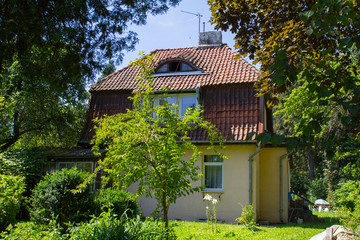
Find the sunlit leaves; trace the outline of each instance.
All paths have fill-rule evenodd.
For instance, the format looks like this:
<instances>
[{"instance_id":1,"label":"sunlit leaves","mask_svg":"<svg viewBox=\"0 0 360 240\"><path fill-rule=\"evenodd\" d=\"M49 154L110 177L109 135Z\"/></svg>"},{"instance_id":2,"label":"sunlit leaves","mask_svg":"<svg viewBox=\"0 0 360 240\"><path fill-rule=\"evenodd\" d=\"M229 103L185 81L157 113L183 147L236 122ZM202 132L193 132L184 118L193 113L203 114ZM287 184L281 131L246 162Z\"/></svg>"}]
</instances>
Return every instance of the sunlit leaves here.
<instances>
[{"instance_id":1,"label":"sunlit leaves","mask_svg":"<svg viewBox=\"0 0 360 240\"><path fill-rule=\"evenodd\" d=\"M154 83L151 76L153 70L151 63L155 56L144 56L132 64L140 68L139 85L140 90L135 92L132 98L133 104L133 109L121 114L109 116L97 121L96 134L93 140L93 150L98 151L101 146L105 146L107 152L105 158L99 161L100 168L107 173L107 177L113 179L114 186L123 187L128 187L136 182L138 183L138 194L155 198L158 202L158 208L162 209L165 220L167 222L167 213L170 203L175 203L178 198L200 190L202 186L192 186L193 181L197 181L200 176L200 169L195 163L201 155L196 146L189 141L194 131L201 129L207 131L212 148L215 141L221 142L221 138L213 125L203 120L201 107L196 107L193 111L187 111L183 118L173 110L174 106L167 102L165 93L161 97L165 104L155 106L153 98L155 94L152 87ZM186 152L191 152L191 157L185 156Z\"/></svg>"}]
</instances>

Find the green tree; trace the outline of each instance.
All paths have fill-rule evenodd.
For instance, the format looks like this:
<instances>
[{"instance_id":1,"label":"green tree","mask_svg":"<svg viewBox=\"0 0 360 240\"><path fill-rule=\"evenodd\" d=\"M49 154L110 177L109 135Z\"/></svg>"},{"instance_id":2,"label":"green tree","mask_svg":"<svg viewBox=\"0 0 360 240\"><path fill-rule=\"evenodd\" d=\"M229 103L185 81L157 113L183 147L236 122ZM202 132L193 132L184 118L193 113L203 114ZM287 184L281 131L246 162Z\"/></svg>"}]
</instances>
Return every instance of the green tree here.
<instances>
[{"instance_id":1,"label":"green tree","mask_svg":"<svg viewBox=\"0 0 360 240\"><path fill-rule=\"evenodd\" d=\"M235 47L240 55L248 55L257 62L261 63L262 74L256 86L260 94L275 93L285 90L285 86L291 83L295 83L299 78L307 82L307 88L319 96L329 97L329 101L342 106L350 115L339 115L339 121L349 121L355 134L359 132L360 112L358 107L360 102L359 66L360 23L358 20L360 15L359 1L345 0L316 1L310 0L284 1L286 0L275 1L267 0L263 1L249 0L234 1L226 0L211 0L209 2L212 13L212 22L216 24L216 29L229 30L235 34ZM320 124L327 118L319 118L315 124ZM327 101L320 101L320 105L332 105ZM321 129L314 127L315 132Z\"/></svg>"},{"instance_id":2,"label":"green tree","mask_svg":"<svg viewBox=\"0 0 360 240\"><path fill-rule=\"evenodd\" d=\"M84 86L76 79L69 79L65 82L59 77L60 73L48 76L44 73L35 74L30 78L26 77L25 70L17 60L2 77L0 84L0 95L3 99L0 109L0 149L3 151L14 145L30 147L45 146L72 146L76 144L77 140L77 133L80 134L86 110L85 103L88 96ZM45 81L52 78L53 83ZM60 67L58 71L63 71ZM51 63L47 62L45 66Z\"/></svg>"},{"instance_id":3,"label":"green tree","mask_svg":"<svg viewBox=\"0 0 360 240\"><path fill-rule=\"evenodd\" d=\"M85 88L87 83L92 80L99 71L104 68L106 62L111 59L121 61L124 50L132 50L138 41L136 33L127 30L129 24L141 25L146 23L147 14L159 14L167 11L168 6L174 6L181 0L152 0L142 1L136 0L116 1L104 0L84 1L80 0L72 1L36 1L4 0L0 3L0 101L2 101L0 108L0 150L6 150L27 134L31 137L37 135L47 129L56 129L52 133L61 139L80 125L78 120L83 118L82 106L84 99L87 99ZM67 133L61 129L70 129Z\"/></svg>"},{"instance_id":4,"label":"green tree","mask_svg":"<svg viewBox=\"0 0 360 240\"><path fill-rule=\"evenodd\" d=\"M209 139L212 143L221 139L213 125L203 120L200 107L190 110L182 117L174 111L175 106L167 103L166 95L162 95L162 105L155 106L153 99L154 93L153 87L154 83L151 76L153 69L148 67L154 57L148 56L135 62L135 66L139 67L141 72L140 83L141 90L135 91L132 99L134 108L123 114L118 114L106 117L98 121L98 125L95 136L92 142L96 151L104 144L107 152L105 158L99 161L99 167L105 171L110 178L114 179L113 183L119 187L127 187L138 181L138 193L155 198L158 202L157 206L162 212L166 228L168 228L168 211L171 203L175 203L178 197L187 195L195 191L199 191L202 186L193 186L191 182L199 179L200 173L199 169L195 164L200 153L195 145L190 142L191 134L197 129L203 129L208 132ZM192 154L189 160L185 158L185 150L190 150Z\"/></svg>"},{"instance_id":5,"label":"green tree","mask_svg":"<svg viewBox=\"0 0 360 240\"><path fill-rule=\"evenodd\" d=\"M103 71L102 72L101 76L99 77L99 81L100 80L105 77L111 74L116 71L116 68L113 61L110 61Z\"/></svg>"}]
</instances>

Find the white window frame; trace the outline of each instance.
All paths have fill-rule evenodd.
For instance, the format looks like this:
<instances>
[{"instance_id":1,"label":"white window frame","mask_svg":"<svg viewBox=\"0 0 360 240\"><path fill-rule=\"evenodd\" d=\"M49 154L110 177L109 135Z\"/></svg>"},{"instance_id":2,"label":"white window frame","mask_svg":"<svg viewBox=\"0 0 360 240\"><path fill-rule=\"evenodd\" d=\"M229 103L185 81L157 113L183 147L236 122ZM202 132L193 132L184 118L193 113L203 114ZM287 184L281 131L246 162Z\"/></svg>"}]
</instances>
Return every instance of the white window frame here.
<instances>
[{"instance_id":1,"label":"white window frame","mask_svg":"<svg viewBox=\"0 0 360 240\"><path fill-rule=\"evenodd\" d=\"M74 162L71 161L67 162L57 162L56 165L56 170L60 170L60 164L74 164L74 168L75 166L76 168L77 164L85 164L83 163L87 164L90 163L91 165L91 172L89 173L93 173L94 169L94 162L88 161L84 162L78 161L80 162Z\"/></svg>"},{"instance_id":2,"label":"white window frame","mask_svg":"<svg viewBox=\"0 0 360 240\"><path fill-rule=\"evenodd\" d=\"M213 156L215 155L207 154L205 155L203 155L203 175L203 183L202 181L203 186L205 186L204 192L223 192L224 182L224 158L222 158L222 162L205 162L205 156ZM221 174L222 172L221 185L223 187L219 188L206 188L206 177L205 170L206 166L221 166Z\"/></svg>"},{"instance_id":3,"label":"white window frame","mask_svg":"<svg viewBox=\"0 0 360 240\"><path fill-rule=\"evenodd\" d=\"M195 97L196 101L195 103L195 107L198 106L198 98L196 93L195 92L193 93L186 93L172 94L168 94L167 97L172 98L170 97L175 97L175 103L178 107L177 109L177 113L182 117L185 115L180 113L182 113L182 101L183 97ZM154 98L154 102L155 106L159 106L160 102L161 95L156 95Z\"/></svg>"},{"instance_id":4,"label":"white window frame","mask_svg":"<svg viewBox=\"0 0 360 240\"><path fill-rule=\"evenodd\" d=\"M84 162L78 161L80 162L75 162L69 161L67 162L56 162L56 170L60 170L60 164L70 164L68 163L74 164L74 166L75 168L77 164L90 163L91 165L91 172L89 173L93 173L94 171L94 162L88 161ZM94 181L92 185L92 190L95 190L95 178Z\"/></svg>"}]
</instances>

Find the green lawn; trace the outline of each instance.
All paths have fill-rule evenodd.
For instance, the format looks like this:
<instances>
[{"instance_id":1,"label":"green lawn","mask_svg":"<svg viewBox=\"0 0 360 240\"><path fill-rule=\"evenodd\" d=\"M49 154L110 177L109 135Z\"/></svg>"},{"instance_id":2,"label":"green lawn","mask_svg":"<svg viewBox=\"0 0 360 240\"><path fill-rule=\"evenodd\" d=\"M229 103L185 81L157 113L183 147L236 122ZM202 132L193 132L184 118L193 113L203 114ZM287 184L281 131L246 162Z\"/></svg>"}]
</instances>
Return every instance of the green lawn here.
<instances>
[{"instance_id":1,"label":"green lawn","mask_svg":"<svg viewBox=\"0 0 360 240\"><path fill-rule=\"evenodd\" d=\"M339 215L335 213L323 213L319 215L323 218L325 222L298 224L285 224L273 226L260 226L258 231L254 232L249 231L243 225L221 224L223 223L218 224L218 232L214 234L211 233L211 227L205 222L172 221L171 224L179 240L196 240L219 239L264 239L268 240L275 239L293 239L299 240L304 239L308 240L313 236L323 231L328 227L335 224L339 224Z\"/></svg>"}]
</instances>

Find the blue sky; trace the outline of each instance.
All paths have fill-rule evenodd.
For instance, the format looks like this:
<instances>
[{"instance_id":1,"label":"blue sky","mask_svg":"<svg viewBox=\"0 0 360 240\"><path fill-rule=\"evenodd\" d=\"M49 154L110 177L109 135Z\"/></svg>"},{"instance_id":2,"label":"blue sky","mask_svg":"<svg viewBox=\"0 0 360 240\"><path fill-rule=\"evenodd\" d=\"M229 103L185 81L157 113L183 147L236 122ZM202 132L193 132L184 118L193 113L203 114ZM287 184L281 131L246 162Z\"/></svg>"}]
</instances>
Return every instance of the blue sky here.
<instances>
[{"instance_id":1,"label":"blue sky","mask_svg":"<svg viewBox=\"0 0 360 240\"><path fill-rule=\"evenodd\" d=\"M198 17L193 15L182 12L180 11L185 11L195 13L199 13L204 16L201 19L201 31L203 31L203 22L205 22L205 31L213 31L214 27L209 23L211 14L206 0L182 0L178 6L169 9L166 14L153 16L149 15L147 19L147 24L142 26L130 26L129 29L138 33L139 42L136 46L136 50L132 52L124 52L124 59L121 65L117 66L118 70L128 65L130 61L132 61L138 57L139 50L148 53L156 49L161 49L187 47L198 46ZM233 39L234 35L223 31L222 36L223 42L233 49L234 43ZM247 58L246 60L251 63Z\"/></svg>"}]
</instances>

